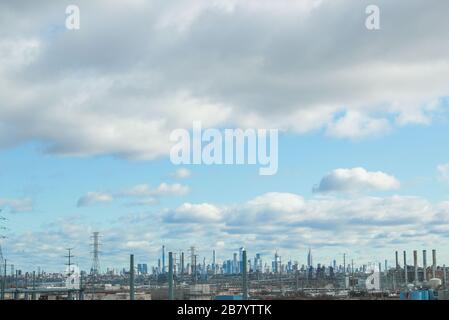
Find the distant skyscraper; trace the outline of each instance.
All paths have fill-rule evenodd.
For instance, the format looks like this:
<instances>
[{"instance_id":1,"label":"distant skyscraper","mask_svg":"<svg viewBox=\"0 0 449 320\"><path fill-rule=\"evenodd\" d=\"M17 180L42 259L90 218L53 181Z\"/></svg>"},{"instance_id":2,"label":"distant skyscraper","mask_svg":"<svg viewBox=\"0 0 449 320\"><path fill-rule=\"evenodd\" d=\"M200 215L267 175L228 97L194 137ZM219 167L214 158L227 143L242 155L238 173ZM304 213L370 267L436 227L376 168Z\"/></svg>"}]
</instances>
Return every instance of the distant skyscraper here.
<instances>
[{"instance_id":1,"label":"distant skyscraper","mask_svg":"<svg viewBox=\"0 0 449 320\"><path fill-rule=\"evenodd\" d=\"M240 247L239 252L239 261L237 273L241 273L243 270L243 252L245 249L244 247Z\"/></svg>"},{"instance_id":2,"label":"distant skyscraper","mask_svg":"<svg viewBox=\"0 0 449 320\"><path fill-rule=\"evenodd\" d=\"M273 273L277 273L281 271L281 264L280 257L276 251L275 253L274 260L272 264L272 271Z\"/></svg>"},{"instance_id":3,"label":"distant skyscraper","mask_svg":"<svg viewBox=\"0 0 449 320\"><path fill-rule=\"evenodd\" d=\"M233 258L232 274L233 273L238 273L238 268L237 253L234 253Z\"/></svg>"},{"instance_id":4,"label":"distant skyscraper","mask_svg":"<svg viewBox=\"0 0 449 320\"><path fill-rule=\"evenodd\" d=\"M148 272L148 268L147 264L138 264L137 268L138 274L142 275L146 275Z\"/></svg>"},{"instance_id":5,"label":"distant skyscraper","mask_svg":"<svg viewBox=\"0 0 449 320\"><path fill-rule=\"evenodd\" d=\"M309 249L307 259L307 261L308 267L312 267L313 265L312 253L310 247Z\"/></svg>"},{"instance_id":6,"label":"distant skyscraper","mask_svg":"<svg viewBox=\"0 0 449 320\"><path fill-rule=\"evenodd\" d=\"M258 272L262 272L262 268L263 268L262 264L261 255L260 253L257 253L255 259L254 266L254 270Z\"/></svg>"}]
</instances>

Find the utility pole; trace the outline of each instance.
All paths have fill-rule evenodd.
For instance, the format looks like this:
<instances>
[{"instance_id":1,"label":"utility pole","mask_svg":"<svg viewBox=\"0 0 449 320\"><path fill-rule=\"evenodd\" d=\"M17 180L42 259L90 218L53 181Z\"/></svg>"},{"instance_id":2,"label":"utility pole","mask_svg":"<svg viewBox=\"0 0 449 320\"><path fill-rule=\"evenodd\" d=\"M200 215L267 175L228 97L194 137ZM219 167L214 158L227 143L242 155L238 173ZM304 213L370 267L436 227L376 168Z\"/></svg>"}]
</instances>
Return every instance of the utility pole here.
<instances>
[{"instance_id":1,"label":"utility pole","mask_svg":"<svg viewBox=\"0 0 449 320\"><path fill-rule=\"evenodd\" d=\"M33 289L32 294L32 300L36 300L36 273L37 272L33 271L33 276L32 285Z\"/></svg>"},{"instance_id":2,"label":"utility pole","mask_svg":"<svg viewBox=\"0 0 449 320\"><path fill-rule=\"evenodd\" d=\"M7 281L6 275L7 261L8 260L4 259L3 277L3 279L1 289L1 300L5 300L6 280Z\"/></svg>"},{"instance_id":3,"label":"utility pole","mask_svg":"<svg viewBox=\"0 0 449 320\"><path fill-rule=\"evenodd\" d=\"M248 300L248 288L247 269L247 255L246 250L243 250L242 254L243 266L242 274L243 286L243 300Z\"/></svg>"},{"instance_id":4,"label":"utility pole","mask_svg":"<svg viewBox=\"0 0 449 320\"><path fill-rule=\"evenodd\" d=\"M84 300L84 296L83 281L83 274L84 273L80 272L80 283L79 294L78 298L80 301Z\"/></svg>"},{"instance_id":5,"label":"utility pole","mask_svg":"<svg viewBox=\"0 0 449 320\"><path fill-rule=\"evenodd\" d=\"M130 300L134 300L135 299L134 282L134 256L132 253L130 256Z\"/></svg>"},{"instance_id":6,"label":"utility pole","mask_svg":"<svg viewBox=\"0 0 449 320\"><path fill-rule=\"evenodd\" d=\"M173 279L173 253L171 252L169 252L169 264L168 283L169 290L168 295L168 300L174 300L174 296Z\"/></svg>"},{"instance_id":7,"label":"utility pole","mask_svg":"<svg viewBox=\"0 0 449 320\"><path fill-rule=\"evenodd\" d=\"M13 295L14 296L14 300L18 300L19 293L18 290L18 270L15 270L15 291Z\"/></svg>"},{"instance_id":8,"label":"utility pole","mask_svg":"<svg viewBox=\"0 0 449 320\"><path fill-rule=\"evenodd\" d=\"M0 276L2 276L1 291L1 297L0 295L1 300L5 300L6 279L6 259L4 259L2 251L1 242L0 245ZM6 221L6 218L0 216L0 221ZM0 240L7 238L1 234L0 235ZM5 230L6 228L2 226L0 226L0 230ZM2 210L3 209L0 209L0 214Z\"/></svg>"},{"instance_id":9,"label":"utility pole","mask_svg":"<svg viewBox=\"0 0 449 320\"><path fill-rule=\"evenodd\" d=\"M354 293L354 281L355 283L354 278L354 267L353 258L351 261L351 265L352 281L352 290Z\"/></svg>"},{"instance_id":10,"label":"utility pole","mask_svg":"<svg viewBox=\"0 0 449 320\"><path fill-rule=\"evenodd\" d=\"M29 300L28 285L28 275L29 275L27 271L25 274L25 282L24 286L26 290L24 298L27 302Z\"/></svg>"}]
</instances>

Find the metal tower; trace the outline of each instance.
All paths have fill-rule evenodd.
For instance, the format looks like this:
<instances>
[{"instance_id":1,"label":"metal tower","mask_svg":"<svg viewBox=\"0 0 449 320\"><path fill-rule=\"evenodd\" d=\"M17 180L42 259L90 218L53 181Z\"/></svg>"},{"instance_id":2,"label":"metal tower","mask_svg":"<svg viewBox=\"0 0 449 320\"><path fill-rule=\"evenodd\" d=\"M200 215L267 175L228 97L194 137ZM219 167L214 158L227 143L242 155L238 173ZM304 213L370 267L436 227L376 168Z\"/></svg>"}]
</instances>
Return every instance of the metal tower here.
<instances>
[{"instance_id":1,"label":"metal tower","mask_svg":"<svg viewBox=\"0 0 449 320\"><path fill-rule=\"evenodd\" d=\"M71 276L73 272L73 268L72 267L73 265L72 258L74 258L74 257L71 253L74 248L67 248L66 250L68 251L68 255L64 256L64 257L68 259L68 262L66 263L67 267L67 277L69 277Z\"/></svg>"},{"instance_id":2,"label":"metal tower","mask_svg":"<svg viewBox=\"0 0 449 320\"><path fill-rule=\"evenodd\" d=\"M93 242L92 245L93 249L92 254L93 254L93 258L91 270L91 275L96 275L100 274L100 270L99 253L100 253L99 248L100 245L99 240L99 232L93 232L92 238Z\"/></svg>"},{"instance_id":3,"label":"metal tower","mask_svg":"<svg viewBox=\"0 0 449 320\"><path fill-rule=\"evenodd\" d=\"M6 227L0 225L0 277L1 275L2 277L6 270L3 270L5 262L2 251L1 240L7 238L2 234L2 230L6 230ZM7 219L1 216L0 217L0 223L7 220ZM0 208L0 214L2 210Z\"/></svg>"},{"instance_id":4,"label":"metal tower","mask_svg":"<svg viewBox=\"0 0 449 320\"><path fill-rule=\"evenodd\" d=\"M3 267L4 269L4 258L3 256L1 244L0 245L0 277L3 277L4 272Z\"/></svg>"}]
</instances>

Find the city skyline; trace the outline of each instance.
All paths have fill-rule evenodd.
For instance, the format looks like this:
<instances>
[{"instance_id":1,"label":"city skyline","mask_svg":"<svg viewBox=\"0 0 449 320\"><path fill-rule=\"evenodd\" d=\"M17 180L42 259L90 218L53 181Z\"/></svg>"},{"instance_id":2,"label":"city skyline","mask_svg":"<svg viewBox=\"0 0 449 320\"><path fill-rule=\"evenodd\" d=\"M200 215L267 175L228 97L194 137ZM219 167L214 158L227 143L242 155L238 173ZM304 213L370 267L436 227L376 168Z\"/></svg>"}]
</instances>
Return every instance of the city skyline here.
<instances>
[{"instance_id":1,"label":"city skyline","mask_svg":"<svg viewBox=\"0 0 449 320\"><path fill-rule=\"evenodd\" d=\"M125 11L120 1L43 1L0 2L0 210L0 228L2 254L18 268L62 271L66 247L74 248L79 264L86 270L91 266L91 232L101 233L101 267L127 266L129 254L135 254L136 262L152 264L158 258L162 244L175 253L195 245L202 256L229 257L241 247L248 248L248 254L279 255L307 263L307 249L314 251L313 262L328 263L344 254L356 261L394 261L394 251L437 249L440 261L449 262L447 243L449 236L449 129L449 78L448 4L440 1L433 5L419 1L375 1L380 10L380 30L370 30L365 27L367 1L247 1L225 0L203 1L129 1ZM170 160L170 134L177 129L190 130L196 120L209 129L279 129L278 169L275 175L259 176L259 165L173 165ZM78 5L81 17L79 30L66 29L66 6Z\"/></svg>"}]
</instances>

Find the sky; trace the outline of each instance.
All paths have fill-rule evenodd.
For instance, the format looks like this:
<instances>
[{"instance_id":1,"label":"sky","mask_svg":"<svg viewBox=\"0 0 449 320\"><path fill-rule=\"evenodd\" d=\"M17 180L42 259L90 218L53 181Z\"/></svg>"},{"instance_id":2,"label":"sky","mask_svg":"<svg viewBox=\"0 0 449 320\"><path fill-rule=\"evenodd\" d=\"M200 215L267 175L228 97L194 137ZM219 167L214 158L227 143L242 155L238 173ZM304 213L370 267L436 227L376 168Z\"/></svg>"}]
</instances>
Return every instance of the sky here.
<instances>
[{"instance_id":1,"label":"sky","mask_svg":"<svg viewBox=\"0 0 449 320\"><path fill-rule=\"evenodd\" d=\"M3 255L19 269L63 271L67 247L74 248L75 261L85 270L91 267L91 232L98 231L101 236L100 268L125 267L130 253L136 254L137 262L155 265L164 245L175 253L193 246L210 262L214 248L219 262L227 259L242 246L247 248L249 258L260 252L268 265L277 249L283 260L293 259L304 265L308 248L312 248L315 262L328 264L334 259L341 263L343 253L360 264L387 260L393 265L394 250L407 250L438 249L438 262L449 264L449 253L446 248L449 235L449 126L449 21L445 15L449 8L445 1L267 0L155 0L105 1L1 1L0 5L0 192L1 226ZM270 176L259 176L259 165L173 165L170 159L170 133L178 128L191 129L194 121L200 121L205 128L279 129L278 173ZM366 6L375 3L380 8L380 31L365 28ZM67 30L65 9L71 3L80 8L80 30Z\"/></svg>"}]
</instances>

